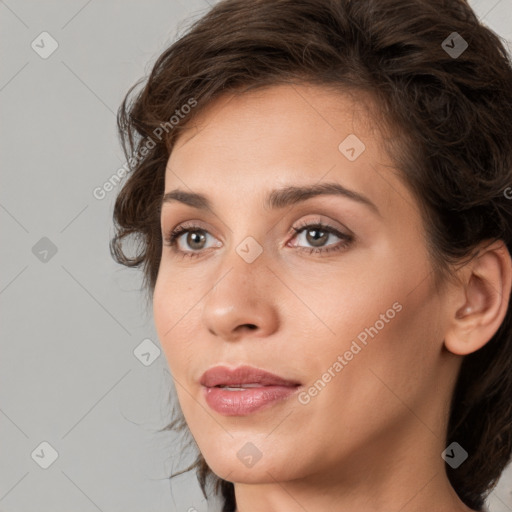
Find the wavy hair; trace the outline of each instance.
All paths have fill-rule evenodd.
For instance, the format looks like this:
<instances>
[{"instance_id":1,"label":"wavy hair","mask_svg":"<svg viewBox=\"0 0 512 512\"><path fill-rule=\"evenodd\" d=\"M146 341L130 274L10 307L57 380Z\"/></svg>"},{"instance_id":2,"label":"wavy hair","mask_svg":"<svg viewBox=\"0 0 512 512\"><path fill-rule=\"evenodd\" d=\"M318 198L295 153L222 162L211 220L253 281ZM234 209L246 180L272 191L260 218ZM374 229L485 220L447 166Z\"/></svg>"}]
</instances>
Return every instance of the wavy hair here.
<instances>
[{"instance_id":1,"label":"wavy hair","mask_svg":"<svg viewBox=\"0 0 512 512\"><path fill-rule=\"evenodd\" d=\"M151 299L159 269L162 246L159 209L164 187L165 166L177 137L205 106L224 93L245 91L285 83L306 83L347 91L362 91L375 98L379 116L392 130L387 147L403 178L415 195L421 209L436 275L442 280L450 277L451 265L466 261L483 241L502 240L512 254L512 64L504 43L494 32L480 22L465 0L221 0L158 57L140 92L136 83L127 93L118 111L118 129L129 167L129 175L117 197L113 214L116 232L110 243L111 254L118 263L143 269L144 287ZM452 399L446 442L458 441L471 456L458 469L446 468L451 484L464 504L479 511L510 458L512 447L512 317L510 303L507 315L494 337L481 350L464 357ZM195 463L184 471L195 469L205 497L207 482L211 481L224 498L223 512L235 511L234 485L214 475L199 452ZM188 431L182 412L164 430ZM137 252L127 256L122 243L135 236ZM468 46L459 56L449 50L458 49L461 36Z\"/></svg>"}]
</instances>

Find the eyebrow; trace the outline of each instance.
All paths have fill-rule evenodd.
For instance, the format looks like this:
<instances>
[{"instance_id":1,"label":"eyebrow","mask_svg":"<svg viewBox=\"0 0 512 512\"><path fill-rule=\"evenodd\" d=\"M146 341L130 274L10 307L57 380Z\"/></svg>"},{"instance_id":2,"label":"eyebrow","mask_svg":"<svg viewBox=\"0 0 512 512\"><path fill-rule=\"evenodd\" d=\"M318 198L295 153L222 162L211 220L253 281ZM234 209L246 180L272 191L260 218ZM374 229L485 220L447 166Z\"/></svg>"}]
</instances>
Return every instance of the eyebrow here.
<instances>
[{"instance_id":1,"label":"eyebrow","mask_svg":"<svg viewBox=\"0 0 512 512\"><path fill-rule=\"evenodd\" d=\"M265 199L265 207L271 209L281 209L307 200L314 197L324 195L336 195L345 197L368 207L376 213L381 215L376 205L363 195L352 190L348 189L337 183L336 182L319 184L308 186L286 186L282 188L272 190ZM191 192L176 189L164 194L162 200L162 205L176 201L198 209L213 212L213 208L211 203L205 195L199 193Z\"/></svg>"}]
</instances>

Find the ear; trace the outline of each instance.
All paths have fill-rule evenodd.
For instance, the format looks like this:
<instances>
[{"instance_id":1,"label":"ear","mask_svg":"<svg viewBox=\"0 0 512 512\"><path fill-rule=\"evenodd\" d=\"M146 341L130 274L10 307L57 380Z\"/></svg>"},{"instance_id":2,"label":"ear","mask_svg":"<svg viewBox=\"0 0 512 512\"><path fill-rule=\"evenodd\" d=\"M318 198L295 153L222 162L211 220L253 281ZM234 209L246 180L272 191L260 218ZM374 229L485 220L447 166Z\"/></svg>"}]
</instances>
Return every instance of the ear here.
<instances>
[{"instance_id":1,"label":"ear","mask_svg":"<svg viewBox=\"0 0 512 512\"><path fill-rule=\"evenodd\" d=\"M461 271L461 283L455 295L444 342L446 348L454 354L465 355L476 351L482 347L495 335L506 315L510 298L512 277L512 262L510 254L502 241L497 241L480 249L475 257Z\"/></svg>"}]
</instances>

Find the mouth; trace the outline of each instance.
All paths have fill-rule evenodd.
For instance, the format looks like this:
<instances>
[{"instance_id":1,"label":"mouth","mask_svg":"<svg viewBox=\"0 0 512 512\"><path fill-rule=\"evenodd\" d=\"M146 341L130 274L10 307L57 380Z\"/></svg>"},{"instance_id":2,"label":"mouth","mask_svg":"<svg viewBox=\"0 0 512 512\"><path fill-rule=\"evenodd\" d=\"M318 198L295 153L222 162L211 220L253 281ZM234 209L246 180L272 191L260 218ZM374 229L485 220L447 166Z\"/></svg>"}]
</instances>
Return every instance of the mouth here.
<instances>
[{"instance_id":1,"label":"mouth","mask_svg":"<svg viewBox=\"0 0 512 512\"><path fill-rule=\"evenodd\" d=\"M274 386L288 386L290 387L300 385L300 382L282 377L264 370L249 366L241 366L233 369L223 366L217 366L206 371L201 377L200 384L206 387L241 388L245 389L251 387Z\"/></svg>"},{"instance_id":2,"label":"mouth","mask_svg":"<svg viewBox=\"0 0 512 512\"><path fill-rule=\"evenodd\" d=\"M301 385L298 381L288 379L260 369L248 366L244 366L232 369L223 366L219 366L210 369L204 373L200 381L203 389L205 399L209 407L220 414L227 416L239 416L246 415L271 406L286 399L296 392Z\"/></svg>"}]
</instances>

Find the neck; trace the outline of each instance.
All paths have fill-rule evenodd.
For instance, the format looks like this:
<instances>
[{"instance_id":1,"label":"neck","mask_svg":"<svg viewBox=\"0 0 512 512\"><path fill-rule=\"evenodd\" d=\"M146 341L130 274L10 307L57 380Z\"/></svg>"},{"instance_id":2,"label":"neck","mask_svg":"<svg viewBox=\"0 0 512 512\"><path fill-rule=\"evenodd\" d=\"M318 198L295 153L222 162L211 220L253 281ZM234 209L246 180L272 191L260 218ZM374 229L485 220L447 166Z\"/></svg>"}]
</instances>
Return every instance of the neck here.
<instances>
[{"instance_id":1,"label":"neck","mask_svg":"<svg viewBox=\"0 0 512 512\"><path fill-rule=\"evenodd\" d=\"M356 510L360 512L380 512L392 510L403 512L423 512L428 509L438 512L472 512L460 500L446 478L444 472L440 471L426 477L422 475L415 478L405 478L397 486L383 493L362 484L357 488L340 485L336 487L308 485L302 481L272 483L259 485L243 484L235 484L236 512L254 512L258 511L275 512L323 512L328 509L337 512L350 512Z\"/></svg>"},{"instance_id":2,"label":"neck","mask_svg":"<svg viewBox=\"0 0 512 512\"><path fill-rule=\"evenodd\" d=\"M265 471L268 476L265 483L235 483L236 512L323 512L328 509L337 512L380 512L392 510L403 512L423 512L430 509L439 512L472 512L461 500L450 484L446 474L445 463L441 456L445 444L441 437L419 425L419 429L409 436L402 431L396 431L359 450L354 451L354 455L345 457L342 464L323 467L315 473L308 469L295 479L281 478L276 469Z\"/></svg>"}]
</instances>

